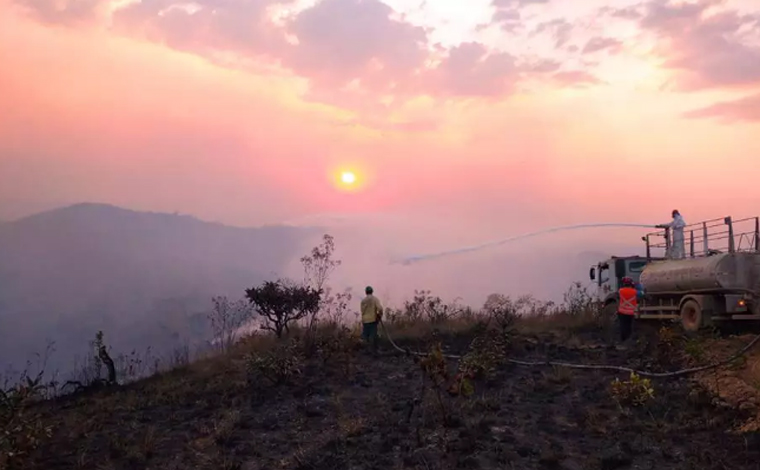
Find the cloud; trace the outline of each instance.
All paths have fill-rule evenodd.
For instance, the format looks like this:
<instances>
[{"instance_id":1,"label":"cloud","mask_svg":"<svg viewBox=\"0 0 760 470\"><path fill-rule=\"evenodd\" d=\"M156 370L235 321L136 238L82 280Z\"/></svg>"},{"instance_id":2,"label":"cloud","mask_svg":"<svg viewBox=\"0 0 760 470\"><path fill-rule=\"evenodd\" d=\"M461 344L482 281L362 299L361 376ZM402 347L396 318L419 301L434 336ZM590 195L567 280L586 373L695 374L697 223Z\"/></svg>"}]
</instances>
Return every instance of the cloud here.
<instances>
[{"instance_id":1,"label":"cloud","mask_svg":"<svg viewBox=\"0 0 760 470\"><path fill-rule=\"evenodd\" d=\"M719 0L706 0L690 3L671 3L665 0L652 0L644 5L638 21L640 28L653 34L658 42L655 48L655 53L665 59L663 66L678 72L677 83L679 89L689 91L720 87L744 86L760 84L760 47L748 40L748 31L757 31L760 19L757 14L742 14L734 10L715 10L724 3ZM630 10L618 11L619 16L637 17Z\"/></svg>"},{"instance_id":2,"label":"cloud","mask_svg":"<svg viewBox=\"0 0 760 470\"><path fill-rule=\"evenodd\" d=\"M140 0L118 5L102 0L13 0L20 2L38 18L67 25L75 21L101 21L100 26L108 24L121 36L143 39L197 55L223 67L258 72L271 71L304 79L301 97L309 101L332 104L361 114L386 113L415 97L500 99L510 95L518 82L536 72L553 72L560 68L547 61L536 70L518 65L522 58L517 54L495 49L473 39L445 48L431 40L431 28L410 24L382 0L320 0L306 8L294 0L198 0L191 3L174 0ZM494 0L494 21L502 27L516 32L524 27L520 11L529 5L546 4L548 0ZM567 46L574 28L568 21L559 19L539 24L534 33L549 33L558 48ZM611 39L598 38L587 45L588 50L614 49Z\"/></svg>"},{"instance_id":3,"label":"cloud","mask_svg":"<svg viewBox=\"0 0 760 470\"><path fill-rule=\"evenodd\" d=\"M611 7L604 7L601 12L604 14L608 14L615 18L631 20L638 20L642 18L643 14L637 6L628 7L616 9Z\"/></svg>"},{"instance_id":4,"label":"cloud","mask_svg":"<svg viewBox=\"0 0 760 470\"><path fill-rule=\"evenodd\" d=\"M497 8L519 8L524 7L529 5L542 4L546 4L550 2L550 0L493 0L492 5Z\"/></svg>"},{"instance_id":5,"label":"cloud","mask_svg":"<svg viewBox=\"0 0 760 470\"><path fill-rule=\"evenodd\" d=\"M574 28L574 24L562 19L557 19L540 23L535 29L533 33L536 34L548 33L552 36L556 48L561 48L566 45L571 39Z\"/></svg>"},{"instance_id":6,"label":"cloud","mask_svg":"<svg viewBox=\"0 0 760 470\"><path fill-rule=\"evenodd\" d=\"M512 33L516 32L524 28L524 24L521 20L521 14L519 10L515 8L506 8L504 9L497 9L494 13L491 22L493 24L498 24L502 30Z\"/></svg>"},{"instance_id":7,"label":"cloud","mask_svg":"<svg viewBox=\"0 0 760 470\"><path fill-rule=\"evenodd\" d=\"M498 22L509 21L513 21L517 22L521 19L521 15L519 10L515 9L500 9L494 12L493 21Z\"/></svg>"},{"instance_id":8,"label":"cloud","mask_svg":"<svg viewBox=\"0 0 760 470\"><path fill-rule=\"evenodd\" d=\"M548 4L550 0L493 0L491 5L494 9L493 16L491 22L493 24L498 24L502 30L513 33L525 28L525 24L522 20L521 10L531 5L539 5Z\"/></svg>"},{"instance_id":9,"label":"cloud","mask_svg":"<svg viewBox=\"0 0 760 470\"><path fill-rule=\"evenodd\" d=\"M308 8L275 21L270 8L283 5L279 0L203 0L190 4L172 0L142 0L115 9L112 15L114 28L121 34L140 37L212 59L225 55L242 68L249 59L265 59L308 79L313 87L336 89L350 85L370 89L376 92L392 90L400 84L408 84L413 74L422 67L430 54L426 29L390 17L395 12L380 0L322 0ZM92 11L100 7L97 0L86 0L85 7L71 0L64 0L63 8L57 8L52 0L19 0L37 17L64 24L75 14L82 19L93 17Z\"/></svg>"},{"instance_id":10,"label":"cloud","mask_svg":"<svg viewBox=\"0 0 760 470\"><path fill-rule=\"evenodd\" d=\"M48 24L64 24L73 26L91 23L95 20L106 5L100 0L18 0L17 3L30 13L37 19L42 22Z\"/></svg>"},{"instance_id":11,"label":"cloud","mask_svg":"<svg viewBox=\"0 0 760 470\"><path fill-rule=\"evenodd\" d=\"M157 0L152 2L131 4L115 12L114 19L121 31L128 34L139 34L177 49L212 57L221 53L236 54L241 64L244 58L263 58L309 80L310 86L306 94L307 99L335 104L353 109L367 107L366 103L373 99L385 99L389 96L407 98L423 94L439 96L494 97L511 90L511 85L516 79L514 57L502 52L491 53L483 44L470 42L442 51L442 56L435 67L431 61L440 53L430 43L426 29L395 18L391 8L378 0L323 0L275 24L267 10L276 0L260 2L233 2L221 0L205 0L192 9L172 6L172 0ZM375 112L382 107L373 106Z\"/></svg>"},{"instance_id":12,"label":"cloud","mask_svg":"<svg viewBox=\"0 0 760 470\"><path fill-rule=\"evenodd\" d=\"M692 118L718 118L724 121L729 122L743 121L747 122L760 122L760 93L731 101L721 102L685 113L683 117Z\"/></svg>"},{"instance_id":13,"label":"cloud","mask_svg":"<svg viewBox=\"0 0 760 470\"><path fill-rule=\"evenodd\" d=\"M394 10L377 0L324 0L297 15L286 28L298 38L298 44L290 49L285 58L285 63L297 73L309 77L316 85L341 86L355 80L376 90L388 90L409 80L414 72L422 66L428 55L426 32L423 28L390 18Z\"/></svg>"},{"instance_id":14,"label":"cloud","mask_svg":"<svg viewBox=\"0 0 760 470\"><path fill-rule=\"evenodd\" d=\"M558 72L552 75L553 80L557 83L563 86L581 86L579 87L602 83L599 79L592 74L588 72L580 70L574 70L570 71L564 71Z\"/></svg>"},{"instance_id":15,"label":"cloud","mask_svg":"<svg viewBox=\"0 0 760 470\"><path fill-rule=\"evenodd\" d=\"M285 37L267 15L267 8L276 2L273 0L240 1L222 0L204 0L190 8L180 2L169 0L145 0L131 3L115 10L112 16L114 27L124 35L141 36L155 42L163 43L175 49L195 53L209 57L222 52L233 52L242 56L258 56L277 57L286 47Z\"/></svg>"},{"instance_id":16,"label":"cloud","mask_svg":"<svg viewBox=\"0 0 760 470\"><path fill-rule=\"evenodd\" d=\"M510 92L512 87L519 77L514 57L506 53L500 52L491 52L482 44L475 42L468 42L452 48L446 57L437 68L430 73L429 84L440 93L452 96L498 96Z\"/></svg>"},{"instance_id":17,"label":"cloud","mask_svg":"<svg viewBox=\"0 0 760 470\"><path fill-rule=\"evenodd\" d=\"M604 51L608 51L611 53L616 53L621 49L623 44L621 40L607 37L593 37L587 42L582 51L585 54L591 54Z\"/></svg>"},{"instance_id":18,"label":"cloud","mask_svg":"<svg viewBox=\"0 0 760 470\"><path fill-rule=\"evenodd\" d=\"M562 67L562 63L558 61L550 59L542 59L529 63L524 66L525 69L531 72L538 73L550 73L558 71Z\"/></svg>"}]
</instances>

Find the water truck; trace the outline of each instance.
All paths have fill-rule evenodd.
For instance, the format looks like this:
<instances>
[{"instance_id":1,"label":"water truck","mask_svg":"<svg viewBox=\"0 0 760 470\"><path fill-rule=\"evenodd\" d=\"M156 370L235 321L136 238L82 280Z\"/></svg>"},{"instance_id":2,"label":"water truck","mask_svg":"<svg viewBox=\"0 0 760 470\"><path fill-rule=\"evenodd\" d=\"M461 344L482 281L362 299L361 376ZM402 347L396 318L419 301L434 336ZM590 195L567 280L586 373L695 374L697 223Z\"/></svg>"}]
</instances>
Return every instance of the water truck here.
<instances>
[{"instance_id":1,"label":"water truck","mask_svg":"<svg viewBox=\"0 0 760 470\"><path fill-rule=\"evenodd\" d=\"M720 322L747 320L760 320L760 218L756 217L734 220L730 216L687 225L684 229L685 245L682 258L673 257L670 229L649 233L641 239L646 243L646 256L614 256L591 267L589 276L596 286L596 297L604 316L616 314L619 299L618 290L624 277L629 277L643 286L644 298L639 300L636 317L642 320L679 320L684 330L694 332Z\"/></svg>"}]
</instances>

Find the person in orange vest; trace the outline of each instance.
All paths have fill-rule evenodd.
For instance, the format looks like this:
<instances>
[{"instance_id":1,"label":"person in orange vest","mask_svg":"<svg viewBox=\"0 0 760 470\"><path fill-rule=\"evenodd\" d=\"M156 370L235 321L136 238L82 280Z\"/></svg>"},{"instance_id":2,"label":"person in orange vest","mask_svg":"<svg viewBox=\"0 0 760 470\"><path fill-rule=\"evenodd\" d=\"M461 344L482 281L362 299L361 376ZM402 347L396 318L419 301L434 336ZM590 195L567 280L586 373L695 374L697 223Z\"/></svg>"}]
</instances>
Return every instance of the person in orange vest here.
<instances>
[{"instance_id":1,"label":"person in orange vest","mask_svg":"<svg viewBox=\"0 0 760 470\"><path fill-rule=\"evenodd\" d=\"M635 316L638 303L639 292L636 288L633 279L625 276L622 280L622 286L619 290L618 319L620 326L620 330L621 342L625 342L631 336L634 317Z\"/></svg>"}]
</instances>

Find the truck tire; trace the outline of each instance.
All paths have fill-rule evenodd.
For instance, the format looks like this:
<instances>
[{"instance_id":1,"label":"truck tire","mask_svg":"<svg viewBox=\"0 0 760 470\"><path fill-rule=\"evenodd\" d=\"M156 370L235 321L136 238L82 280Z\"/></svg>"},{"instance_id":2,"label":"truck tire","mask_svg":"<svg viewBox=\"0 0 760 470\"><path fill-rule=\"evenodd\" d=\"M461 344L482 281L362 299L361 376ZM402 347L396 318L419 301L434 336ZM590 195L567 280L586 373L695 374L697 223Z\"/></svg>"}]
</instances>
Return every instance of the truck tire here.
<instances>
[{"instance_id":1,"label":"truck tire","mask_svg":"<svg viewBox=\"0 0 760 470\"><path fill-rule=\"evenodd\" d=\"M702 309L696 301L690 299L683 303L680 310L681 323L684 330L688 332L698 332L705 324L704 314Z\"/></svg>"}]
</instances>

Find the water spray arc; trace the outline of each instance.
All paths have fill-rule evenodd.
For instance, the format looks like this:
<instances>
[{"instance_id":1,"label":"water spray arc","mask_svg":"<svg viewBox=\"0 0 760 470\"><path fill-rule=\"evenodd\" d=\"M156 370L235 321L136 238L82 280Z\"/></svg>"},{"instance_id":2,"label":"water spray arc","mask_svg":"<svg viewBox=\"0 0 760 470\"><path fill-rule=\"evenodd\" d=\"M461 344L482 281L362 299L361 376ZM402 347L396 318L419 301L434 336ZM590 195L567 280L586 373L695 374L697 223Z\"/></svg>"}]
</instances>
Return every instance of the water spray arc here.
<instances>
[{"instance_id":1,"label":"water spray arc","mask_svg":"<svg viewBox=\"0 0 760 470\"><path fill-rule=\"evenodd\" d=\"M654 228L653 224L625 223L594 223L590 224L581 224L566 226L555 227L502 239L477 245L446 251L435 253L411 256L400 261L402 265L407 265L418 262L453 255L476 251L505 244L510 242L542 235L555 232L588 228L617 227Z\"/></svg>"}]
</instances>

